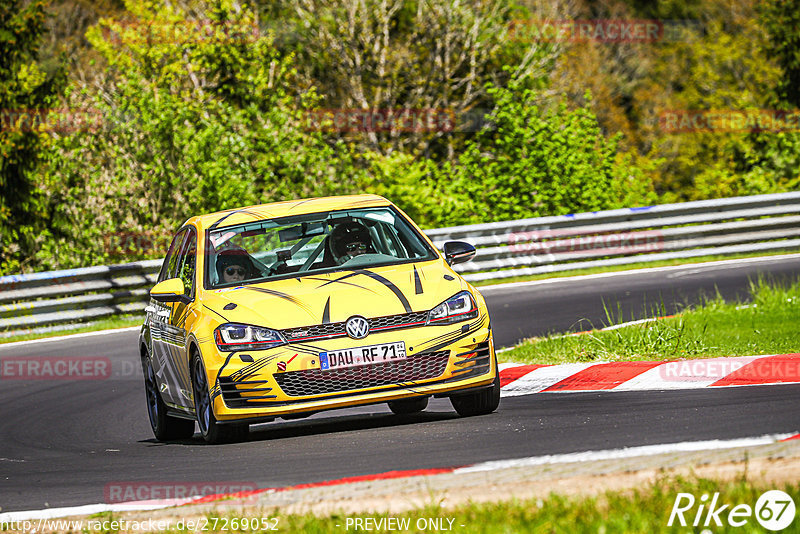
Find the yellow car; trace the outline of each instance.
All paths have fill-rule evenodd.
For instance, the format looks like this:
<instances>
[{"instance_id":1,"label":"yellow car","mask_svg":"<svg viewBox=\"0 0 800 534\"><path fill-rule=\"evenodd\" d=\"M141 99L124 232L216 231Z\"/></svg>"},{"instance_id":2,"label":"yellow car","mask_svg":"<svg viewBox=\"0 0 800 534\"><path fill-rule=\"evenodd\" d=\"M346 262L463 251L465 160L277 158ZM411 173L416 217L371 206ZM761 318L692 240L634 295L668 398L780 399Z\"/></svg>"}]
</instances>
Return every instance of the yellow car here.
<instances>
[{"instance_id":1,"label":"yellow car","mask_svg":"<svg viewBox=\"0 0 800 534\"><path fill-rule=\"evenodd\" d=\"M154 286L139 339L149 418L157 440L183 439L193 436L195 420L205 441L212 443L246 439L249 424L308 416L318 411L387 402L393 413L406 414L424 410L431 396L448 397L460 416L492 413L499 405L500 385L489 315L482 295L451 269L450 265L472 259L476 249L465 242L447 242L443 255L405 214L385 198L373 194L280 202L231 210L190 218L175 235Z\"/></svg>"}]
</instances>

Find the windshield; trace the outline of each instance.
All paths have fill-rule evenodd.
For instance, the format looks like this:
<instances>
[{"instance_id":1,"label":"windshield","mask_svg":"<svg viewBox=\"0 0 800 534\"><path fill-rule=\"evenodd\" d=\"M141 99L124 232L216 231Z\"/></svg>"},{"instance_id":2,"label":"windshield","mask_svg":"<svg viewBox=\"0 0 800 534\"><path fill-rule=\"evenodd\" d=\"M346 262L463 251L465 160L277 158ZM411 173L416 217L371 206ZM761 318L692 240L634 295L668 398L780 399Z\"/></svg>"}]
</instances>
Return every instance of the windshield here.
<instances>
[{"instance_id":1,"label":"windshield","mask_svg":"<svg viewBox=\"0 0 800 534\"><path fill-rule=\"evenodd\" d=\"M409 224L390 207L384 207L310 214L254 222L210 231L206 271L207 287L214 288L245 284L326 271L387 265L406 262L434 259L436 254Z\"/></svg>"}]
</instances>

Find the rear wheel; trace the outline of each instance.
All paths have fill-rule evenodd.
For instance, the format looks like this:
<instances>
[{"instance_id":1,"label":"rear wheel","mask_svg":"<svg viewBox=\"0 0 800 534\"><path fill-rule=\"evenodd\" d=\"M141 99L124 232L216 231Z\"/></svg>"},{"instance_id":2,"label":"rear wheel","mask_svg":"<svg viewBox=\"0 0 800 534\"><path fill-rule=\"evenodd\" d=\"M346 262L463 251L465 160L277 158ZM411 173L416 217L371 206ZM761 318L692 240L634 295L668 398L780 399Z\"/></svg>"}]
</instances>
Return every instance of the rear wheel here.
<instances>
[{"instance_id":1,"label":"rear wheel","mask_svg":"<svg viewBox=\"0 0 800 534\"><path fill-rule=\"evenodd\" d=\"M213 412L205 370L200 355L194 354L192 361L192 374L193 394L198 426L205 441L212 444L242 441L247 438L249 431L249 424L222 424L218 422Z\"/></svg>"},{"instance_id":2,"label":"rear wheel","mask_svg":"<svg viewBox=\"0 0 800 534\"><path fill-rule=\"evenodd\" d=\"M402 399L388 402L388 406L393 413L398 415L405 414L411 414L423 411L428 406L428 397L416 397L418 398Z\"/></svg>"},{"instance_id":3,"label":"rear wheel","mask_svg":"<svg viewBox=\"0 0 800 534\"><path fill-rule=\"evenodd\" d=\"M500 399L500 379L498 373L495 377L494 381L491 387L471 394L457 395L451 396L451 402L454 408L459 415L464 417L469 416L483 415L491 413L497 409Z\"/></svg>"},{"instance_id":4,"label":"rear wheel","mask_svg":"<svg viewBox=\"0 0 800 534\"><path fill-rule=\"evenodd\" d=\"M154 436L160 441L165 441L187 439L193 437L195 426L194 421L171 416L167 414L167 408L160 396L153 367L149 357L146 353L142 359L148 415Z\"/></svg>"}]
</instances>

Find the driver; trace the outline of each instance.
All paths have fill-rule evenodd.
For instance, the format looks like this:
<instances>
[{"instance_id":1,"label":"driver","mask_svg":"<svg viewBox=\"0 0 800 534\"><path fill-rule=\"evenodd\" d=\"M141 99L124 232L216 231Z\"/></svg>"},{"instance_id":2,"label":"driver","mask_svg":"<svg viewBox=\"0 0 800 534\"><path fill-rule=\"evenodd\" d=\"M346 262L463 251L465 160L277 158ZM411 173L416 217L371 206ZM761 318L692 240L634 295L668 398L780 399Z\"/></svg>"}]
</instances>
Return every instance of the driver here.
<instances>
[{"instance_id":1,"label":"driver","mask_svg":"<svg viewBox=\"0 0 800 534\"><path fill-rule=\"evenodd\" d=\"M363 225L355 221L349 221L338 224L332 231L330 237L331 249L339 265L357 256L372 251L371 238L368 229Z\"/></svg>"},{"instance_id":2,"label":"driver","mask_svg":"<svg viewBox=\"0 0 800 534\"><path fill-rule=\"evenodd\" d=\"M216 266L218 276L221 283L231 283L240 282L246 279L252 278L256 272L251 259L245 250L241 249L227 249L222 251L217 255Z\"/></svg>"}]
</instances>

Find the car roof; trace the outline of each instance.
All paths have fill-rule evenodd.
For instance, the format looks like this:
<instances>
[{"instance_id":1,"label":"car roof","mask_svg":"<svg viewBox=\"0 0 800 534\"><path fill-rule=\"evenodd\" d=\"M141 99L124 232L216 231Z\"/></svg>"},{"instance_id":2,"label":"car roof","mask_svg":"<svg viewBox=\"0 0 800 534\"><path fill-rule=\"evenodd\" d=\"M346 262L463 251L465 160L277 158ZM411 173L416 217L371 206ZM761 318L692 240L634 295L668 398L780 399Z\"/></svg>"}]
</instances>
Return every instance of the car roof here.
<instances>
[{"instance_id":1,"label":"car roof","mask_svg":"<svg viewBox=\"0 0 800 534\"><path fill-rule=\"evenodd\" d=\"M392 203L380 196L371 194L324 197L286 201L237 208L189 218L184 224L194 224L204 230L216 225L223 227L264 219L278 218L287 216L347 209L383 206L388 206Z\"/></svg>"}]
</instances>

